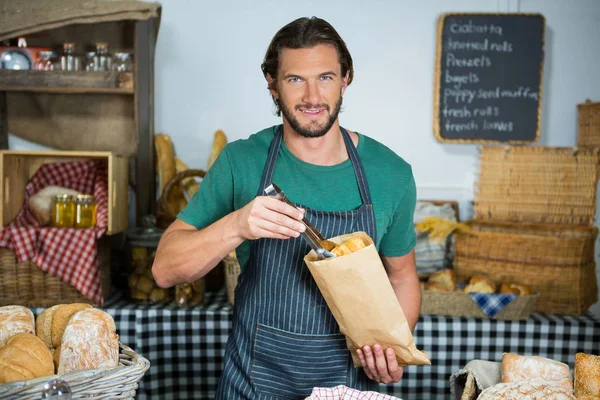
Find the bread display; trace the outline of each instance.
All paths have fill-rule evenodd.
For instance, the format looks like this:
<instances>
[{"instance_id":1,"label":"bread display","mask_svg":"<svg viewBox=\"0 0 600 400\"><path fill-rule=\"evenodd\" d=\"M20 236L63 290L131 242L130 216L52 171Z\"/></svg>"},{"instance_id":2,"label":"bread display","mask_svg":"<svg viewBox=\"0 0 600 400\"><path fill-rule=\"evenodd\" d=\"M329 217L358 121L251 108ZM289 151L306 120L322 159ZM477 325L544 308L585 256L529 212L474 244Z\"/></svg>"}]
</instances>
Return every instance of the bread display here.
<instances>
[{"instance_id":1,"label":"bread display","mask_svg":"<svg viewBox=\"0 0 600 400\"><path fill-rule=\"evenodd\" d=\"M482 276L473 276L470 280L466 287L464 288L464 292L492 293L496 293L496 284L491 280L486 277Z\"/></svg>"},{"instance_id":2,"label":"bread display","mask_svg":"<svg viewBox=\"0 0 600 400\"><path fill-rule=\"evenodd\" d=\"M34 334L35 332L35 322L33 313L26 307L15 305L0 307L0 345L6 342L13 335L23 332Z\"/></svg>"},{"instance_id":3,"label":"bread display","mask_svg":"<svg viewBox=\"0 0 600 400\"><path fill-rule=\"evenodd\" d=\"M51 222L53 201L57 195L66 194L76 196L81 193L74 190L58 186L49 185L40 190L28 199L28 207L33 215L42 225L46 225Z\"/></svg>"},{"instance_id":4,"label":"bread display","mask_svg":"<svg viewBox=\"0 0 600 400\"><path fill-rule=\"evenodd\" d=\"M119 365L119 347L115 324L113 318L107 313L99 309L89 308L77 312L68 322L62 337L58 368L58 375L80 370L115 367Z\"/></svg>"},{"instance_id":5,"label":"bread display","mask_svg":"<svg viewBox=\"0 0 600 400\"><path fill-rule=\"evenodd\" d=\"M361 237L354 237L335 247L330 251L337 256L335 257L340 257L345 255L350 254L359 250L366 247L366 245Z\"/></svg>"},{"instance_id":6,"label":"bread display","mask_svg":"<svg viewBox=\"0 0 600 400\"><path fill-rule=\"evenodd\" d=\"M16 381L27 380L52 375L54 372L54 366L51 352L43 342L38 337L31 333L20 332L10 337L4 344L0 346L0 384Z\"/></svg>"},{"instance_id":7,"label":"bread display","mask_svg":"<svg viewBox=\"0 0 600 400\"><path fill-rule=\"evenodd\" d=\"M574 393L578 400L583 400L600 399L600 356L582 353L577 353L575 356L574 369Z\"/></svg>"},{"instance_id":8,"label":"bread display","mask_svg":"<svg viewBox=\"0 0 600 400\"><path fill-rule=\"evenodd\" d=\"M503 294L527 295L532 295L532 290L529 286L525 285L518 284L512 283L502 283L499 292Z\"/></svg>"},{"instance_id":9,"label":"bread display","mask_svg":"<svg viewBox=\"0 0 600 400\"><path fill-rule=\"evenodd\" d=\"M570 373L569 367L567 364L543 357L535 356L525 356L509 353L505 353L502 358L502 383L537 380L547 385L563 389L569 393L573 393L573 384Z\"/></svg>"},{"instance_id":10,"label":"bread display","mask_svg":"<svg viewBox=\"0 0 600 400\"><path fill-rule=\"evenodd\" d=\"M555 387L542 382L530 381L499 383L484 390L477 399L478 400L552 400L576 400L573 395L561 388Z\"/></svg>"},{"instance_id":11,"label":"bread display","mask_svg":"<svg viewBox=\"0 0 600 400\"><path fill-rule=\"evenodd\" d=\"M452 270L448 269L444 269L436 272L431 275L428 280L428 289L432 291L445 292L453 292L456 288L456 279L454 274Z\"/></svg>"}]
</instances>

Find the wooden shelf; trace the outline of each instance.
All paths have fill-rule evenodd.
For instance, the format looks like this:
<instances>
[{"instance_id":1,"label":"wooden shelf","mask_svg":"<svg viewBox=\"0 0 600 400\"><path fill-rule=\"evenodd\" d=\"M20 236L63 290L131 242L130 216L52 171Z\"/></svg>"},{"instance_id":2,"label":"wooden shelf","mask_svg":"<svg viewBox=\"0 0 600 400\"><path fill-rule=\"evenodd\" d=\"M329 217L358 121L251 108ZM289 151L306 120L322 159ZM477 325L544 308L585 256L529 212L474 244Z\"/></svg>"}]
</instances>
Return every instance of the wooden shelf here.
<instances>
[{"instance_id":1,"label":"wooden shelf","mask_svg":"<svg viewBox=\"0 0 600 400\"><path fill-rule=\"evenodd\" d=\"M133 73L129 72L81 72L59 71L40 71L0 70L0 91L9 91L74 94L77 93L105 93L129 95L134 94Z\"/></svg>"}]
</instances>

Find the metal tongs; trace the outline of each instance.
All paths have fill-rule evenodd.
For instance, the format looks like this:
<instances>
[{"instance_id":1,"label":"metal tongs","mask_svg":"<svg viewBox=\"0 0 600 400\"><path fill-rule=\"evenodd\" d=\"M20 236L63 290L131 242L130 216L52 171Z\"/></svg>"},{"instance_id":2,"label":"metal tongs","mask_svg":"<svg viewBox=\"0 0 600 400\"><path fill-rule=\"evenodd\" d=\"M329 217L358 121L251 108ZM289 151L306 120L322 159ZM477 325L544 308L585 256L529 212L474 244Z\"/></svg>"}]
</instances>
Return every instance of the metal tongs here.
<instances>
[{"instance_id":1,"label":"metal tongs","mask_svg":"<svg viewBox=\"0 0 600 400\"><path fill-rule=\"evenodd\" d=\"M304 217L302 221L306 228L305 232L300 234L303 238L311 247L316 253L319 260L337 257L333 253L323 247L324 244L332 243L327 240L314 225L313 225ZM281 189L276 184L272 183L264 190L266 195L276 198L291 206L296 207L287 197Z\"/></svg>"}]
</instances>

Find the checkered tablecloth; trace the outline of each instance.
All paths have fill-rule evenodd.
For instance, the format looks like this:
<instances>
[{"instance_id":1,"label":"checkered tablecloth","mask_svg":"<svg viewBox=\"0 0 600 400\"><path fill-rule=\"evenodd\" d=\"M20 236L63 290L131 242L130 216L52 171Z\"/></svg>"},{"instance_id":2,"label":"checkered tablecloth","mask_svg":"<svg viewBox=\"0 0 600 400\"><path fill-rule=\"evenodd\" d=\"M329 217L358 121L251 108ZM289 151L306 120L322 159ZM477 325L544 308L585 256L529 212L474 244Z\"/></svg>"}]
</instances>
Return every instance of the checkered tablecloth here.
<instances>
[{"instance_id":1,"label":"checkered tablecloth","mask_svg":"<svg viewBox=\"0 0 600 400\"><path fill-rule=\"evenodd\" d=\"M503 352L543 356L567 363L573 369L574 353L581 352L598 354L600 347L600 321L589 315L577 317L549 315L535 312L527 321L508 321L427 315L421 317L415 333L415 340L418 348L426 351L432 361L432 366L410 366L405 369L403 379L398 384L380 387L380 392L398 397L404 400L450 399L449 376L474 359L500 361ZM136 305L119 298L111 298L102 308L112 315L117 325L120 341L150 360L151 365L139 387L137 399L213 399L221 372L225 345L232 325L231 306L227 303L225 291L217 294L208 293L205 306L181 308L175 305Z\"/></svg>"}]
</instances>

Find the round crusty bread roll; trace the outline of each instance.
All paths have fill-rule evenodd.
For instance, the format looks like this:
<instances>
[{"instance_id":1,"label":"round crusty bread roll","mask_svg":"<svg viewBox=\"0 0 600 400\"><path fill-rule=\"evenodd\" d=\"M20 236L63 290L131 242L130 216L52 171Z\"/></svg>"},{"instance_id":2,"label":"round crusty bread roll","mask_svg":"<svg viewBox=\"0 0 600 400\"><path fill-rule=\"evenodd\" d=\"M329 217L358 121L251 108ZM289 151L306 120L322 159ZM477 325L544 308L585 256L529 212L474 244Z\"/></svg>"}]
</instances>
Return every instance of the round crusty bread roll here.
<instances>
[{"instance_id":1,"label":"round crusty bread roll","mask_svg":"<svg viewBox=\"0 0 600 400\"><path fill-rule=\"evenodd\" d=\"M116 367L119 362L119 350L118 337L114 321L110 314L98 309L92 308L79 311L68 322L62 338L58 367L58 375L80 370Z\"/></svg>"},{"instance_id":2,"label":"round crusty bread roll","mask_svg":"<svg viewBox=\"0 0 600 400\"><path fill-rule=\"evenodd\" d=\"M16 305L11 305L9 306L0 307L0 346L4 343L12 336L18 333L25 332L33 334L35 333L35 322L33 312L26 307Z\"/></svg>"},{"instance_id":3,"label":"round crusty bread roll","mask_svg":"<svg viewBox=\"0 0 600 400\"><path fill-rule=\"evenodd\" d=\"M57 307L52 315L51 330L50 334L53 348L58 348L61 344L65 328L70 319L78 312L84 309L92 308L91 304L81 303L74 303L70 304L64 304Z\"/></svg>"},{"instance_id":4,"label":"round crusty bread roll","mask_svg":"<svg viewBox=\"0 0 600 400\"><path fill-rule=\"evenodd\" d=\"M37 317L36 322L36 334L44 343L49 348L52 353L54 353L54 347L52 343L52 333L51 335L52 327L52 323L54 312L62 305L56 305L49 308L44 309Z\"/></svg>"},{"instance_id":5,"label":"round crusty bread roll","mask_svg":"<svg viewBox=\"0 0 600 400\"><path fill-rule=\"evenodd\" d=\"M0 348L0 384L16 381L27 380L46 376L53 375L54 371L54 366L51 352L41 340L35 335L31 333L18 333L7 340Z\"/></svg>"},{"instance_id":6,"label":"round crusty bread roll","mask_svg":"<svg viewBox=\"0 0 600 400\"><path fill-rule=\"evenodd\" d=\"M446 292L453 292L456 288L456 279L454 274L451 269L445 269L434 272L428 279L428 289L433 291Z\"/></svg>"},{"instance_id":7,"label":"round crusty bread roll","mask_svg":"<svg viewBox=\"0 0 600 400\"><path fill-rule=\"evenodd\" d=\"M569 367L567 364L547 358L538 356L526 356L510 353L504 353L502 357L502 383L511 382L535 380L551 386L558 387L563 389L570 393L573 393L573 384Z\"/></svg>"},{"instance_id":8,"label":"round crusty bread roll","mask_svg":"<svg viewBox=\"0 0 600 400\"><path fill-rule=\"evenodd\" d=\"M574 367L574 394L579 399L600 399L600 356L596 355L581 353L576 353Z\"/></svg>"},{"instance_id":9,"label":"round crusty bread roll","mask_svg":"<svg viewBox=\"0 0 600 400\"><path fill-rule=\"evenodd\" d=\"M529 295L531 295L532 291L530 287L525 285L518 284L512 283L502 283L499 292L503 294Z\"/></svg>"},{"instance_id":10,"label":"round crusty bread roll","mask_svg":"<svg viewBox=\"0 0 600 400\"><path fill-rule=\"evenodd\" d=\"M465 293L471 292L486 293L495 293L496 289L496 284L490 279L486 277L482 276L473 276L470 280L468 285L464 289Z\"/></svg>"},{"instance_id":11,"label":"round crusty bread roll","mask_svg":"<svg viewBox=\"0 0 600 400\"><path fill-rule=\"evenodd\" d=\"M573 395L561 388L555 387L542 382L530 381L524 381L520 382L499 383L484 390L477 398L477 400L562 400L577 400Z\"/></svg>"}]
</instances>

